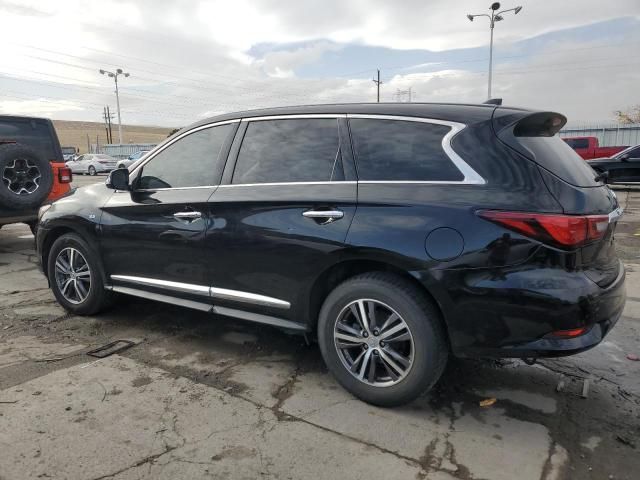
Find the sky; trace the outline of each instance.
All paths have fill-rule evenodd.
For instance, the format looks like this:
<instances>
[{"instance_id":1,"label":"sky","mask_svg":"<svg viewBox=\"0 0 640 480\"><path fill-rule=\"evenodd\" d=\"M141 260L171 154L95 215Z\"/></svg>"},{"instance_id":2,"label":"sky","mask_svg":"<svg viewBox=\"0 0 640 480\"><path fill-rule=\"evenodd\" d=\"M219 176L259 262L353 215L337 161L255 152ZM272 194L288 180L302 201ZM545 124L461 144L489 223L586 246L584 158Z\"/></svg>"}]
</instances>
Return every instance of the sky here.
<instances>
[{"instance_id":1,"label":"sky","mask_svg":"<svg viewBox=\"0 0 640 480\"><path fill-rule=\"evenodd\" d=\"M488 14L490 2L477 0L128 0L0 0L2 60L0 64L0 113L44 116L56 119L100 121L105 104L116 113L114 81L98 72L121 68L131 76L119 78L122 123L178 127L219 113L272 106L376 101L376 85L372 80L380 69L380 98L382 102L409 101L427 102L481 103L487 99L489 22L485 16L469 21L466 14ZM592 0L517 0L502 3L501 11L520 5L524 8L516 15L509 11L495 24L493 94L508 105L561 112L575 125L614 121L614 112L640 103L640 0L618 0L607 2Z\"/></svg>"}]
</instances>

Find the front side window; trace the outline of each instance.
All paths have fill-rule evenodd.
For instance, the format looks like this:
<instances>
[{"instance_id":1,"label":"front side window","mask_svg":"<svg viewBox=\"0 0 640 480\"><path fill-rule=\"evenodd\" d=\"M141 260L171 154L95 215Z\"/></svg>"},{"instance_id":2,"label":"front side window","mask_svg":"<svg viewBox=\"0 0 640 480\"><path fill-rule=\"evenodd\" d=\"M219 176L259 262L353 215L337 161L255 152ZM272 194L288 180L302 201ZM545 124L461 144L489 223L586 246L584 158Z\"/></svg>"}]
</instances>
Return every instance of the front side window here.
<instances>
[{"instance_id":1,"label":"front side window","mask_svg":"<svg viewBox=\"0 0 640 480\"><path fill-rule=\"evenodd\" d=\"M322 182L345 179L341 159L337 119L327 119L294 119L254 121L249 123L238 156L233 177L233 184L303 182Z\"/></svg>"},{"instance_id":2,"label":"front side window","mask_svg":"<svg viewBox=\"0 0 640 480\"><path fill-rule=\"evenodd\" d=\"M143 168L138 184L138 188L143 189L172 188L181 188L216 185L219 180L219 156L225 141L230 133L232 125L226 124L197 131L178 140L153 157Z\"/></svg>"},{"instance_id":3,"label":"front side window","mask_svg":"<svg viewBox=\"0 0 640 480\"><path fill-rule=\"evenodd\" d=\"M420 122L377 119L355 119L349 121L357 160L358 179L365 181L463 181L464 176L444 151L442 145L443 138L450 130L449 126Z\"/></svg>"}]
</instances>

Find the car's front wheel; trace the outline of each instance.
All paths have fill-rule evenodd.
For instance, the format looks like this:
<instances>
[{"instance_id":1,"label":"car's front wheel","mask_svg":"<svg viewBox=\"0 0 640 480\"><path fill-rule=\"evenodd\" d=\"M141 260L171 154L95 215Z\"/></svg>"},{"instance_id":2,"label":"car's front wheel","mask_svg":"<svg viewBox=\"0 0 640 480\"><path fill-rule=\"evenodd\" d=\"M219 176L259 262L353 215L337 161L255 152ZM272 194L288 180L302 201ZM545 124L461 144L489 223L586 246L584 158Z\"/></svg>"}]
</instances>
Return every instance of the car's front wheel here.
<instances>
[{"instance_id":1,"label":"car's front wheel","mask_svg":"<svg viewBox=\"0 0 640 480\"><path fill-rule=\"evenodd\" d=\"M318 323L318 338L323 357L329 369L342 386L360 399L375 405L390 407L407 403L432 387L442 374L448 357L448 346L438 310L420 289L398 276L380 272L373 272L354 277L341 284L330 293L322 306Z\"/></svg>"},{"instance_id":2,"label":"car's front wheel","mask_svg":"<svg viewBox=\"0 0 640 480\"><path fill-rule=\"evenodd\" d=\"M76 234L68 233L55 240L49 253L47 265L48 276L51 288L57 300L67 311L81 315L90 315L98 312L108 305L111 293L105 290L101 270L101 266L97 257L82 238Z\"/></svg>"}]
</instances>

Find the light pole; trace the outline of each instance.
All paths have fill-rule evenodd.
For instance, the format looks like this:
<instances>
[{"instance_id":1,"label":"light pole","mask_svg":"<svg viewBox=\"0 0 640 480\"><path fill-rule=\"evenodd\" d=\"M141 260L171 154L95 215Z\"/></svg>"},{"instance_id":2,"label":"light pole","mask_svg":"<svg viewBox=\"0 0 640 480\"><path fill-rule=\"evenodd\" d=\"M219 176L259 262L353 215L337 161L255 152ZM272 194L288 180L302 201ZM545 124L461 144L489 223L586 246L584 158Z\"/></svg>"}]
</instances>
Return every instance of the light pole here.
<instances>
[{"instance_id":1,"label":"light pole","mask_svg":"<svg viewBox=\"0 0 640 480\"><path fill-rule=\"evenodd\" d=\"M122 129L120 107L119 101L118 80L118 76L123 75L128 78L130 75L129 73L125 72L120 68L118 68L115 73L101 69L98 71L102 74L114 78L115 84L115 89L117 105L118 124L119 144L122 145Z\"/></svg>"},{"instance_id":2,"label":"light pole","mask_svg":"<svg viewBox=\"0 0 640 480\"><path fill-rule=\"evenodd\" d=\"M523 6L518 6L514 8L503 10L496 13L496 11L500 9L500 2L495 2L490 6L491 14L481 14L467 15L468 21L472 21L477 17L488 17L490 21L490 56L489 61L488 84L488 99L491 99L492 81L492 64L493 42L493 34L495 23L504 19L503 14L510 12L514 12L514 14L518 14L522 10Z\"/></svg>"}]
</instances>

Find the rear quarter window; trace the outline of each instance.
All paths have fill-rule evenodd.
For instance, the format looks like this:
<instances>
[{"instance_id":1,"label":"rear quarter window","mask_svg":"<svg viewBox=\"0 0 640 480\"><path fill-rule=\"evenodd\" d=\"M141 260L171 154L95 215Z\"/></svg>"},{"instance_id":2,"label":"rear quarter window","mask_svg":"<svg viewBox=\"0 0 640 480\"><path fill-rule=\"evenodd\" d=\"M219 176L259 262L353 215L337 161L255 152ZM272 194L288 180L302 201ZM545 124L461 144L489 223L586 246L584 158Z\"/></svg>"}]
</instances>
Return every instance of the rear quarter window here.
<instances>
[{"instance_id":1,"label":"rear quarter window","mask_svg":"<svg viewBox=\"0 0 640 480\"><path fill-rule=\"evenodd\" d=\"M443 138L451 129L447 126L420 122L378 119L360 119L354 118L349 121L357 161L358 179L364 181L463 181L464 176L444 151L442 147Z\"/></svg>"},{"instance_id":2,"label":"rear quarter window","mask_svg":"<svg viewBox=\"0 0 640 480\"><path fill-rule=\"evenodd\" d=\"M557 136L550 137L515 137L518 144L524 148L524 152L528 156L532 157L537 164L546 169L563 180L575 186L584 187L598 186L601 184L595 181L596 174L586 161L579 156L568 144Z\"/></svg>"},{"instance_id":3,"label":"rear quarter window","mask_svg":"<svg viewBox=\"0 0 640 480\"><path fill-rule=\"evenodd\" d=\"M589 144L587 139L581 138L565 138L563 141L573 149L585 149L589 147Z\"/></svg>"},{"instance_id":4,"label":"rear quarter window","mask_svg":"<svg viewBox=\"0 0 640 480\"><path fill-rule=\"evenodd\" d=\"M33 149L46 159L56 161L62 161L58 152L58 144L57 137L53 137L51 125L46 121L41 119L4 118L0 117L0 142L5 141L14 141Z\"/></svg>"}]
</instances>

